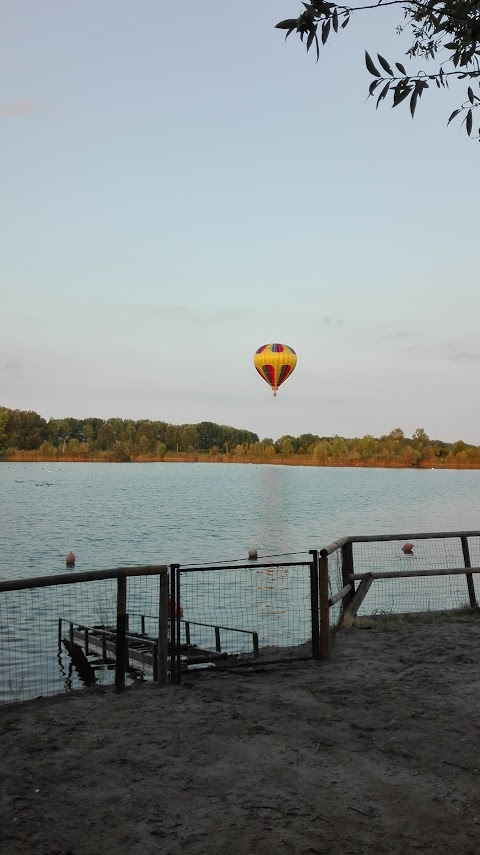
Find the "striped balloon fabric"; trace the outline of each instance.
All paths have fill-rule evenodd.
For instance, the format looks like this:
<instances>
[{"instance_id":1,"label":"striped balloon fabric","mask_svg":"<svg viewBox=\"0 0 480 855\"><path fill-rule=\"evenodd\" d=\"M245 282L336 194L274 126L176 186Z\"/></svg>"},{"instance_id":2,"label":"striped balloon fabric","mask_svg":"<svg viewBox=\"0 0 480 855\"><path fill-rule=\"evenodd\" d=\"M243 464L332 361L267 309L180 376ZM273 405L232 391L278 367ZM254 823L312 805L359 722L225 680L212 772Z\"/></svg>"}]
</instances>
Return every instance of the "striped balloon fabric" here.
<instances>
[{"instance_id":1,"label":"striped balloon fabric","mask_svg":"<svg viewBox=\"0 0 480 855\"><path fill-rule=\"evenodd\" d=\"M277 343L271 343L260 346L257 350L254 356L254 364L256 369L260 375L271 387L273 391L275 397L279 387L291 374L296 367L297 357L293 348L285 344Z\"/></svg>"}]
</instances>

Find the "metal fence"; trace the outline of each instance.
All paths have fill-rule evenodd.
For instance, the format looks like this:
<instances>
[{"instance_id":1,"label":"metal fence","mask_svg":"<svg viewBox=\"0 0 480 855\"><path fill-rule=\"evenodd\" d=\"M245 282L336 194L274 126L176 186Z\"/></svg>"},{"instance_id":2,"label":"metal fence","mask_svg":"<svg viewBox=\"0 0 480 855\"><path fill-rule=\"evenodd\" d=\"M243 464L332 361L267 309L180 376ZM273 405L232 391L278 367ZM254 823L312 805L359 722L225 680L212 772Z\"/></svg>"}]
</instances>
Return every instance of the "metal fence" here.
<instances>
[{"instance_id":1,"label":"metal fence","mask_svg":"<svg viewBox=\"0 0 480 855\"><path fill-rule=\"evenodd\" d=\"M224 667L320 657L318 553L314 550L302 560L198 567L151 566L65 574L0 583L0 637L3 645L0 666L0 703L55 694L87 686L114 684L118 692L132 681L179 682L185 670L213 667Z\"/></svg>"},{"instance_id":2,"label":"metal fence","mask_svg":"<svg viewBox=\"0 0 480 855\"><path fill-rule=\"evenodd\" d=\"M0 702L22 700L88 686L113 683L119 692L130 682L145 680L179 682L185 671L202 668L254 667L259 664L330 657L330 641L346 616L376 615L477 608L475 582L480 572L480 531L343 537L323 549L300 553L299 561L288 556L211 566L158 565L59 575L0 583Z\"/></svg>"},{"instance_id":3,"label":"metal fence","mask_svg":"<svg viewBox=\"0 0 480 855\"><path fill-rule=\"evenodd\" d=\"M319 658L320 649L318 551L311 550L309 560L273 562L251 561L247 564L195 567L172 566L171 596L175 603L175 641L177 665L172 667L173 679L180 680L182 666L213 664L217 667L228 667L294 659Z\"/></svg>"}]
</instances>

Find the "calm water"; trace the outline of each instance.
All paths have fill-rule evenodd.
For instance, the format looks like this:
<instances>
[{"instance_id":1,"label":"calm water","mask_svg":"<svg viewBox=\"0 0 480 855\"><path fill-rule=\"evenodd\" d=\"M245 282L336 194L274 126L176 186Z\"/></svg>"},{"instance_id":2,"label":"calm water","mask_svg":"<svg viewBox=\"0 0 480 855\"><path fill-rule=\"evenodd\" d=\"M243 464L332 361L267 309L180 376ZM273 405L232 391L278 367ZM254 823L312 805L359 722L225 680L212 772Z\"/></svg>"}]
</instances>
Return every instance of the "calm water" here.
<instances>
[{"instance_id":1,"label":"calm water","mask_svg":"<svg viewBox=\"0 0 480 855\"><path fill-rule=\"evenodd\" d=\"M342 535L480 529L480 471L346 469L218 464L0 464L0 579L17 579L65 572L65 554L72 549L76 556L76 571L158 563L201 564L246 559L249 548L256 547L260 556L306 552L326 545ZM116 592L112 583L104 582L0 595L0 700L29 697L76 687L83 683L65 651L56 648L58 617L66 617L91 624L114 621ZM254 569L226 574L186 574L182 582L182 602L187 618L260 632L260 644L301 644L309 638L309 577L301 567L274 572ZM412 603L402 600L404 609L445 607L445 597L453 605L465 603L465 578L461 576L456 587L433 587L424 582L411 587ZM432 546L417 542L415 556L416 566L463 566L459 541L437 542ZM356 559L356 571L368 568L405 569L405 558L397 545L385 544L375 552L359 544ZM158 581L149 579L130 584L129 610L156 613ZM400 583L393 581L375 589L375 608L397 609ZM251 649L251 638L245 634L225 633L221 643L232 653ZM194 642L211 647L211 630L201 629ZM97 681L110 681L112 673L94 662ZM480 562L480 543L471 543L473 564Z\"/></svg>"},{"instance_id":2,"label":"calm water","mask_svg":"<svg viewBox=\"0 0 480 855\"><path fill-rule=\"evenodd\" d=\"M299 552L319 547L346 534L473 529L480 528L480 471L400 470L208 464L0 464L0 575L2 579L27 577L65 571L65 554L72 549L77 557L76 570L81 570L150 563L186 563L246 558L249 547L256 547L260 554Z\"/></svg>"}]
</instances>

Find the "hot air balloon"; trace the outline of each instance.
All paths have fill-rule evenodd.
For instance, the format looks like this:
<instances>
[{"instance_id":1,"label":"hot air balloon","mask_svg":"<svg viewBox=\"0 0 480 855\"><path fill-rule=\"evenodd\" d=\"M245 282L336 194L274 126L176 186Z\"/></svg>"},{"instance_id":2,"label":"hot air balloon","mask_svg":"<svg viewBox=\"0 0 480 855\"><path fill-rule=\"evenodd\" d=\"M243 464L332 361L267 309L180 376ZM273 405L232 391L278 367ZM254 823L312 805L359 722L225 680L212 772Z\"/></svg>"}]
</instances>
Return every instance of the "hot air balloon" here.
<instances>
[{"instance_id":1,"label":"hot air balloon","mask_svg":"<svg viewBox=\"0 0 480 855\"><path fill-rule=\"evenodd\" d=\"M291 374L295 368L297 361L295 350L286 344L274 343L263 345L259 347L254 356L254 364L256 369L261 376L272 388L275 397L279 387Z\"/></svg>"}]
</instances>

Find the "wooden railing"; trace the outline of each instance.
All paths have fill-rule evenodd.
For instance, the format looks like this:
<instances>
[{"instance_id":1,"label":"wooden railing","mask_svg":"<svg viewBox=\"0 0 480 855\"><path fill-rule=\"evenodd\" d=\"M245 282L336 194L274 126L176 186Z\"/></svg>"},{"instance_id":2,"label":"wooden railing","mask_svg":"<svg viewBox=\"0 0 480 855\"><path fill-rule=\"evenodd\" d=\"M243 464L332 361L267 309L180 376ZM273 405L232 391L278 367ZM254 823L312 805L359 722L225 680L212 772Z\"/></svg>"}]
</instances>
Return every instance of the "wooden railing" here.
<instances>
[{"instance_id":1,"label":"wooden railing","mask_svg":"<svg viewBox=\"0 0 480 855\"><path fill-rule=\"evenodd\" d=\"M380 579L409 578L464 575L466 579L469 602L471 609L478 607L474 581L474 575L480 572L480 567L472 567L468 539L470 537L480 537L480 531L476 530L423 533L405 533L386 535L349 536L338 539L319 551L320 559L320 600L322 645L321 650L321 658L329 658L330 622L329 609L338 602L342 603L342 619L347 615L355 617L368 592L374 581ZM460 539L465 566L458 568L440 568L417 570L355 573L353 550L353 543L377 543L389 541L414 541L436 539ZM338 551L341 552L342 589L330 596L328 592L329 586L329 557ZM361 583L356 586L357 581Z\"/></svg>"}]
</instances>

